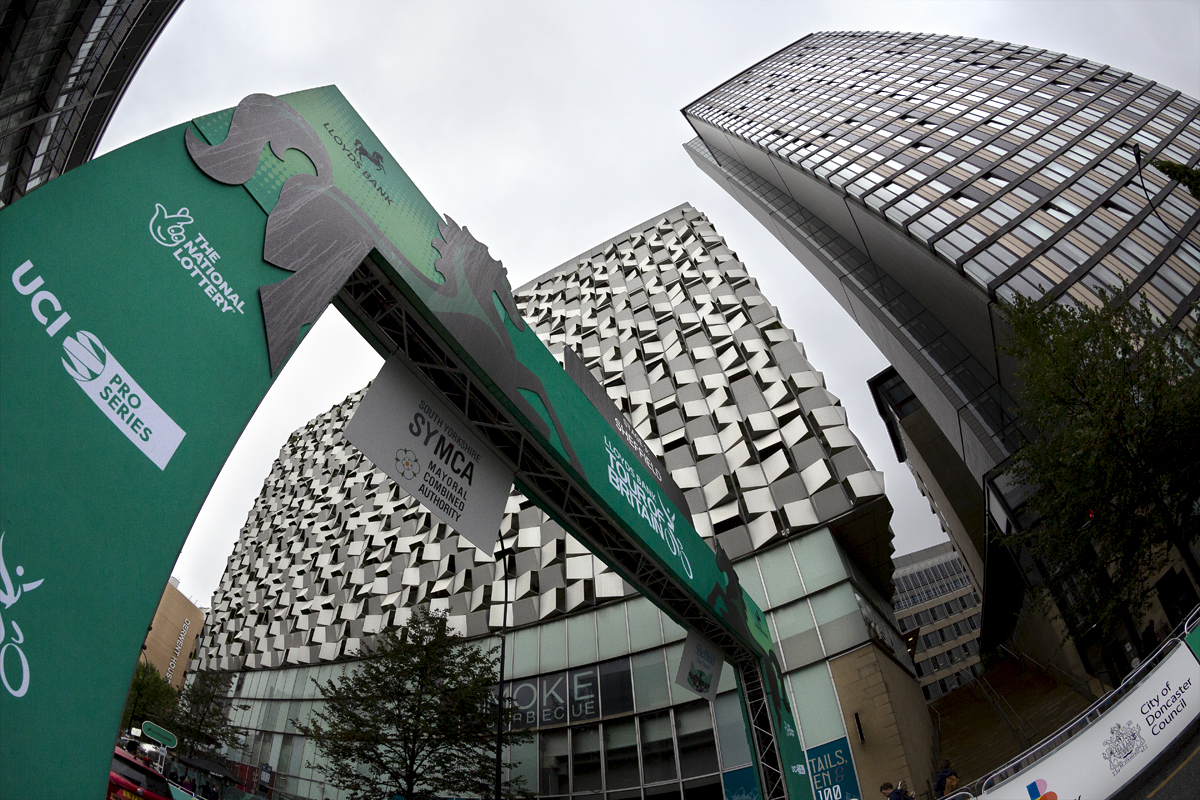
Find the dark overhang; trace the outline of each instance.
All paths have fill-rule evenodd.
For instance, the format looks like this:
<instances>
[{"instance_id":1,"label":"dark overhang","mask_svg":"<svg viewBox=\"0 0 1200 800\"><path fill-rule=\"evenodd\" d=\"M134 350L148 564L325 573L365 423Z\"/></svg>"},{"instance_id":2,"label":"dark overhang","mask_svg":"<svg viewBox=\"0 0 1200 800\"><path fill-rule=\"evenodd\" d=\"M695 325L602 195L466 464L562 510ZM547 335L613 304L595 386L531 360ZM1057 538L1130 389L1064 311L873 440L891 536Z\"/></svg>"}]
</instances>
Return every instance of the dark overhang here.
<instances>
[{"instance_id":1,"label":"dark overhang","mask_svg":"<svg viewBox=\"0 0 1200 800\"><path fill-rule=\"evenodd\" d=\"M12 0L0 19L0 208L92 157L117 105L150 48L183 0Z\"/></svg>"}]
</instances>

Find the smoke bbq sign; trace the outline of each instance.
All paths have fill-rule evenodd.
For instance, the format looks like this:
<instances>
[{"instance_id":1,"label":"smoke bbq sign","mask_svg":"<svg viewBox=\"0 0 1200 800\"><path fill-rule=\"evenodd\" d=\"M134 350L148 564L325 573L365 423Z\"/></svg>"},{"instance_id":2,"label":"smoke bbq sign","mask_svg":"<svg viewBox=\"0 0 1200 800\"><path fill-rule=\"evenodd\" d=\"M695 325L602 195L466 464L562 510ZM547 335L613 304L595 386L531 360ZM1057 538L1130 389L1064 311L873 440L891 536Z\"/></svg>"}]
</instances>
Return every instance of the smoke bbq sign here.
<instances>
[{"instance_id":1,"label":"smoke bbq sign","mask_svg":"<svg viewBox=\"0 0 1200 800\"><path fill-rule=\"evenodd\" d=\"M344 431L347 439L403 489L482 551L491 555L498 535L498 527L514 476L440 398L417 378L397 355L388 360Z\"/></svg>"},{"instance_id":2,"label":"smoke bbq sign","mask_svg":"<svg viewBox=\"0 0 1200 800\"><path fill-rule=\"evenodd\" d=\"M510 725L517 728L551 727L633 712L632 684L629 659L619 659L596 666L519 679L505 685L505 692L512 700L512 714Z\"/></svg>"}]
</instances>

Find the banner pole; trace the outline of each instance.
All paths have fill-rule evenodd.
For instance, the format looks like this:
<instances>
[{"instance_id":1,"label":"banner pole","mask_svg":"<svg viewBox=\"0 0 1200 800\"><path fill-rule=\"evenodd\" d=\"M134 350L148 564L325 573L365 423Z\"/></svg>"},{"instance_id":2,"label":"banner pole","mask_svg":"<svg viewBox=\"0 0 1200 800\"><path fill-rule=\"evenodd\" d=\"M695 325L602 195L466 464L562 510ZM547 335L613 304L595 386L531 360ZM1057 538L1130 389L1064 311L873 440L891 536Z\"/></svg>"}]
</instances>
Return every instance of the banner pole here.
<instances>
[{"instance_id":1,"label":"banner pole","mask_svg":"<svg viewBox=\"0 0 1200 800\"><path fill-rule=\"evenodd\" d=\"M500 552L501 566L501 578L503 591L501 641L497 698L496 760L495 769L495 794L496 800L501 800L502 774L502 760L503 704L504 671L508 611L507 606L507 578L509 550L503 548Z\"/></svg>"}]
</instances>

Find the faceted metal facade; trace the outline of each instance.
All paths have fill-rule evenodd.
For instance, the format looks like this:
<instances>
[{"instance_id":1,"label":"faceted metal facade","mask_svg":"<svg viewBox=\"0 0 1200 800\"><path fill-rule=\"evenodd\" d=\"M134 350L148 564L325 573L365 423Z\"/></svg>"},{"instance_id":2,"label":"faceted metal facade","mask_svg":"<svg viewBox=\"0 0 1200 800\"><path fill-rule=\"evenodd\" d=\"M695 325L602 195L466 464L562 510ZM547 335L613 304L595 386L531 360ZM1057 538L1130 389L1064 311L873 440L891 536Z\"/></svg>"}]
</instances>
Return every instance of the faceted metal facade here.
<instances>
[{"instance_id":1,"label":"faceted metal facade","mask_svg":"<svg viewBox=\"0 0 1200 800\"><path fill-rule=\"evenodd\" d=\"M182 0L13 0L0 6L0 208L91 157L117 104L144 57Z\"/></svg>"},{"instance_id":2,"label":"faceted metal facade","mask_svg":"<svg viewBox=\"0 0 1200 800\"><path fill-rule=\"evenodd\" d=\"M846 413L743 266L701 213L684 205L514 292L524 317L560 359L563 345L573 347L683 488L696 527L705 538L715 537L734 561L796 532L828 522L883 494L883 474L874 470L847 425ZM492 554L482 553L400 490L343 438L342 429L364 393L360 391L292 435L263 486L212 601L212 613L197 652L197 667L232 671L342 659L379 631L403 623L411 606L426 602L449 613L456 628L468 636L484 635L501 625L501 588ZM514 488L501 524L502 544L517 547L516 572L510 591L517 628L635 592ZM886 597L891 548L889 532L881 540L851 543L856 558Z\"/></svg>"},{"instance_id":3,"label":"faceted metal facade","mask_svg":"<svg viewBox=\"0 0 1200 800\"><path fill-rule=\"evenodd\" d=\"M875 647L914 673L891 611L891 538L881 480L846 425L846 413L740 262L702 214L686 204L643 223L513 292L524 317L558 358L571 346L683 489L695 525L705 538L718 540L733 560L741 583L767 613L805 748L819 747L847 736L828 660L864 646ZM398 489L345 439L341 431L364 393L360 391L290 436L252 509L217 590L191 669L237 671L232 720L247 736L228 756L244 765L272 764L277 788L312 798L339 796L308 764L320 758L293 725L323 703L309 678L326 679L354 666L356 651L384 629L402 625L419 602L447 611L454 628L490 646L502 620L502 590L492 553L481 553ZM660 797L704 800L754 784L747 724L736 691L735 665L727 664L712 706L672 683L686 633L514 489L501 522L502 545L518 552L506 591L512 607L506 678L536 741L512 753L515 769L541 795L618 790L620 800ZM560 686L581 687L595 705L551 702ZM889 690L916 693L916 683Z\"/></svg>"}]
</instances>

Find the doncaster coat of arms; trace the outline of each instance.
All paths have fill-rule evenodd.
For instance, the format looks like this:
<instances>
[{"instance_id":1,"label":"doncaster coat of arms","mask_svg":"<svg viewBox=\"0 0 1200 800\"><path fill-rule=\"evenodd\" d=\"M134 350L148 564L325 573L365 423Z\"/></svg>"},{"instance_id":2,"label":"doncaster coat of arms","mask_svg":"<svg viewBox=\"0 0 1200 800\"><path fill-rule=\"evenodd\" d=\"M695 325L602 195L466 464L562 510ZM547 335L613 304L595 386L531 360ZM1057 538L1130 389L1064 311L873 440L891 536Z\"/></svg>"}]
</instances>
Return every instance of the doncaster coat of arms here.
<instances>
[{"instance_id":1,"label":"doncaster coat of arms","mask_svg":"<svg viewBox=\"0 0 1200 800\"><path fill-rule=\"evenodd\" d=\"M1107 761L1114 776L1136 755L1146 750L1146 744L1140 732L1140 725L1136 725L1128 720L1125 725L1115 724L1110 730L1112 736L1103 742L1104 748L1102 756Z\"/></svg>"}]
</instances>

